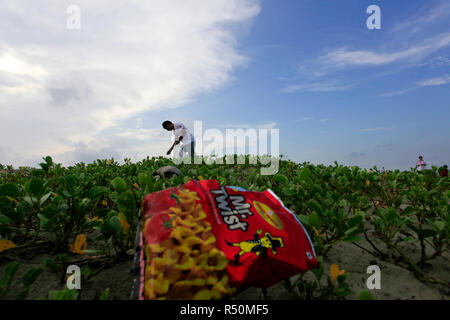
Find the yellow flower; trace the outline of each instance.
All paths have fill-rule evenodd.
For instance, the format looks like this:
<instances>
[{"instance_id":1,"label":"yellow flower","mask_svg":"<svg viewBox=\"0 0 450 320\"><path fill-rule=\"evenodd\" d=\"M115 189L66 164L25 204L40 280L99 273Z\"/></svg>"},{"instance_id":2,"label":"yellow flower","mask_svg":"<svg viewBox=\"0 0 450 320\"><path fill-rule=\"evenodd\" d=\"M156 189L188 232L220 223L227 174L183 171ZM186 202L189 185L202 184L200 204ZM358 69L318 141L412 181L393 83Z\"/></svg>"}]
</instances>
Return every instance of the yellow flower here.
<instances>
[{"instance_id":1,"label":"yellow flower","mask_svg":"<svg viewBox=\"0 0 450 320\"><path fill-rule=\"evenodd\" d=\"M103 219L101 218L99 218L96 216L92 218L87 218L88 221L98 221L102 223L103 223Z\"/></svg>"},{"instance_id":2,"label":"yellow flower","mask_svg":"<svg viewBox=\"0 0 450 320\"><path fill-rule=\"evenodd\" d=\"M86 249L87 245L86 240L86 236L83 234L79 234L75 239L74 244L69 244L70 250L75 253L82 254L84 254L84 250Z\"/></svg>"},{"instance_id":3,"label":"yellow flower","mask_svg":"<svg viewBox=\"0 0 450 320\"><path fill-rule=\"evenodd\" d=\"M122 228L123 229L125 234L127 234L129 230L130 226L124 214L123 213L119 213L119 215L118 215Z\"/></svg>"},{"instance_id":4,"label":"yellow flower","mask_svg":"<svg viewBox=\"0 0 450 320\"><path fill-rule=\"evenodd\" d=\"M102 200L102 202L101 203L105 206L109 205L108 204L106 200Z\"/></svg>"},{"instance_id":5,"label":"yellow flower","mask_svg":"<svg viewBox=\"0 0 450 320\"><path fill-rule=\"evenodd\" d=\"M339 268L337 264L332 264L330 267L330 272L333 284L334 284L338 277L339 276L344 274L345 272L345 270L339 270Z\"/></svg>"},{"instance_id":6,"label":"yellow flower","mask_svg":"<svg viewBox=\"0 0 450 320\"><path fill-rule=\"evenodd\" d=\"M136 183L134 183L133 186L137 189L139 189L140 188L138 184Z\"/></svg>"},{"instance_id":7,"label":"yellow flower","mask_svg":"<svg viewBox=\"0 0 450 320\"><path fill-rule=\"evenodd\" d=\"M16 247L16 246L12 241L8 240L0 240L0 252L1 252L5 251L14 247Z\"/></svg>"},{"instance_id":8,"label":"yellow flower","mask_svg":"<svg viewBox=\"0 0 450 320\"><path fill-rule=\"evenodd\" d=\"M106 161L107 165L111 165L112 161L110 160L108 160Z\"/></svg>"},{"instance_id":9,"label":"yellow flower","mask_svg":"<svg viewBox=\"0 0 450 320\"><path fill-rule=\"evenodd\" d=\"M205 179L201 176L198 176L199 181L200 180L201 180Z\"/></svg>"},{"instance_id":10,"label":"yellow flower","mask_svg":"<svg viewBox=\"0 0 450 320\"><path fill-rule=\"evenodd\" d=\"M366 180L366 185L369 186L370 185L370 181L368 180Z\"/></svg>"}]
</instances>

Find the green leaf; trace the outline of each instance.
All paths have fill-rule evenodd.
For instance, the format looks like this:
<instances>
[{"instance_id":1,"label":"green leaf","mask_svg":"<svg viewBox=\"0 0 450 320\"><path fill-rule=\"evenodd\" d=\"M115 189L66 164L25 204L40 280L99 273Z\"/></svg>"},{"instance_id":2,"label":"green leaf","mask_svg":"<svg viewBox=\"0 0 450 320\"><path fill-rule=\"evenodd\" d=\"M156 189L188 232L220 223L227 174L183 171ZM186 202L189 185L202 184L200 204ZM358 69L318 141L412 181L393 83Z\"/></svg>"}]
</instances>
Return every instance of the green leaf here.
<instances>
[{"instance_id":1,"label":"green leaf","mask_svg":"<svg viewBox=\"0 0 450 320\"><path fill-rule=\"evenodd\" d=\"M58 267L58 266L53 260L48 258L44 260L45 265L49 268L54 272L57 271Z\"/></svg>"},{"instance_id":2,"label":"green leaf","mask_svg":"<svg viewBox=\"0 0 450 320\"><path fill-rule=\"evenodd\" d=\"M446 227L446 223L443 221L439 220L432 222L432 226L439 232L442 232L445 228Z\"/></svg>"},{"instance_id":3,"label":"green leaf","mask_svg":"<svg viewBox=\"0 0 450 320\"><path fill-rule=\"evenodd\" d=\"M39 214L37 215L40 220L41 224L41 225L45 225L51 220L42 214Z\"/></svg>"},{"instance_id":4,"label":"green leaf","mask_svg":"<svg viewBox=\"0 0 450 320\"><path fill-rule=\"evenodd\" d=\"M301 223L307 226L309 226L309 219L307 215L297 215L297 216Z\"/></svg>"},{"instance_id":5,"label":"green leaf","mask_svg":"<svg viewBox=\"0 0 450 320\"><path fill-rule=\"evenodd\" d=\"M11 222L10 218L4 215L0 215L0 225L9 225Z\"/></svg>"},{"instance_id":6,"label":"green leaf","mask_svg":"<svg viewBox=\"0 0 450 320\"><path fill-rule=\"evenodd\" d=\"M66 186L70 192L71 191L75 188L75 187L77 183L77 179L72 175L69 175L65 177L65 182Z\"/></svg>"},{"instance_id":7,"label":"green leaf","mask_svg":"<svg viewBox=\"0 0 450 320\"><path fill-rule=\"evenodd\" d=\"M60 291L55 290L51 290L48 295L50 297L47 299L52 300L77 300L79 292L75 289L70 290L66 288L67 289L59 290Z\"/></svg>"},{"instance_id":8,"label":"green leaf","mask_svg":"<svg viewBox=\"0 0 450 320\"><path fill-rule=\"evenodd\" d=\"M413 215L414 213L414 208L411 206L406 207L403 211L403 214L406 215Z\"/></svg>"},{"instance_id":9,"label":"green leaf","mask_svg":"<svg viewBox=\"0 0 450 320\"><path fill-rule=\"evenodd\" d=\"M352 217L347 221L347 226L351 228L355 228L354 227L358 228L359 224L361 224L363 222L363 218L362 215L356 215Z\"/></svg>"},{"instance_id":10,"label":"green leaf","mask_svg":"<svg viewBox=\"0 0 450 320\"><path fill-rule=\"evenodd\" d=\"M50 156L46 156L44 159L48 165L52 165L53 163L52 158Z\"/></svg>"},{"instance_id":11,"label":"green leaf","mask_svg":"<svg viewBox=\"0 0 450 320\"><path fill-rule=\"evenodd\" d=\"M287 187L283 187L282 189L282 193L286 196L288 197L296 195L297 193L296 191Z\"/></svg>"},{"instance_id":12,"label":"green leaf","mask_svg":"<svg viewBox=\"0 0 450 320\"><path fill-rule=\"evenodd\" d=\"M20 265L20 263L16 261L9 263L6 268L4 273L4 277L2 281L2 285L3 285L6 287L8 287L11 283L14 277L14 276L18 269Z\"/></svg>"},{"instance_id":13,"label":"green leaf","mask_svg":"<svg viewBox=\"0 0 450 320\"><path fill-rule=\"evenodd\" d=\"M113 179L112 184L115 190L119 192L125 192L127 189L127 184L124 179L120 177L115 177L117 178Z\"/></svg>"},{"instance_id":14,"label":"green leaf","mask_svg":"<svg viewBox=\"0 0 450 320\"><path fill-rule=\"evenodd\" d=\"M25 288L29 288L35 281L39 275L40 275L43 270L42 268L33 268L28 271L23 278L22 281L25 287Z\"/></svg>"},{"instance_id":15,"label":"green leaf","mask_svg":"<svg viewBox=\"0 0 450 320\"><path fill-rule=\"evenodd\" d=\"M0 187L0 196L8 196L13 198L17 198L19 195L19 190L17 186L15 184L11 183L7 183L1 186Z\"/></svg>"},{"instance_id":16,"label":"green leaf","mask_svg":"<svg viewBox=\"0 0 450 320\"><path fill-rule=\"evenodd\" d=\"M288 178L285 176L281 174L277 174L273 176L273 180L276 182L283 184L288 184L289 182Z\"/></svg>"},{"instance_id":17,"label":"green leaf","mask_svg":"<svg viewBox=\"0 0 450 320\"><path fill-rule=\"evenodd\" d=\"M363 240L360 237L356 236L350 236L343 238L342 241L347 242L357 242Z\"/></svg>"},{"instance_id":18,"label":"green leaf","mask_svg":"<svg viewBox=\"0 0 450 320\"><path fill-rule=\"evenodd\" d=\"M311 215L308 216L308 225L316 227L319 227L320 223L319 222L319 218L317 212L314 211Z\"/></svg>"},{"instance_id":19,"label":"green leaf","mask_svg":"<svg viewBox=\"0 0 450 320\"><path fill-rule=\"evenodd\" d=\"M48 192L47 194L43 195L40 199L39 204L41 205L45 203L52 194L52 192Z\"/></svg>"},{"instance_id":20,"label":"green leaf","mask_svg":"<svg viewBox=\"0 0 450 320\"><path fill-rule=\"evenodd\" d=\"M398 211L393 208L389 208L386 213L386 219L389 221L393 221L400 217L399 216Z\"/></svg>"},{"instance_id":21,"label":"green leaf","mask_svg":"<svg viewBox=\"0 0 450 320\"><path fill-rule=\"evenodd\" d=\"M104 195L108 194L109 190L108 188L101 186L95 186L90 190L89 197L92 199L96 199Z\"/></svg>"},{"instance_id":22,"label":"green leaf","mask_svg":"<svg viewBox=\"0 0 450 320\"><path fill-rule=\"evenodd\" d=\"M102 292L102 293L99 298L99 300L108 300L109 295L110 291L110 289L108 288L106 289Z\"/></svg>"},{"instance_id":23,"label":"green leaf","mask_svg":"<svg viewBox=\"0 0 450 320\"><path fill-rule=\"evenodd\" d=\"M365 291L361 291L358 295L358 300L375 300L375 299L372 294L368 291L364 290Z\"/></svg>"},{"instance_id":24,"label":"green leaf","mask_svg":"<svg viewBox=\"0 0 450 320\"><path fill-rule=\"evenodd\" d=\"M29 187L32 195L37 196L38 196L41 194L43 187L43 182L39 179L35 179L31 180Z\"/></svg>"},{"instance_id":25,"label":"green leaf","mask_svg":"<svg viewBox=\"0 0 450 320\"><path fill-rule=\"evenodd\" d=\"M324 273L324 269L322 264L321 263L319 268L312 269L311 271L315 276L319 282L322 277Z\"/></svg>"},{"instance_id":26,"label":"green leaf","mask_svg":"<svg viewBox=\"0 0 450 320\"><path fill-rule=\"evenodd\" d=\"M118 234L120 234L122 231L122 227L120 221L120 220L117 215L114 215L110 217L108 221L108 225Z\"/></svg>"},{"instance_id":27,"label":"green leaf","mask_svg":"<svg viewBox=\"0 0 450 320\"><path fill-rule=\"evenodd\" d=\"M309 207L313 210L311 211L315 211L320 214L324 213L323 212L323 209L321 205L318 201L314 199L310 199L308 202Z\"/></svg>"},{"instance_id":28,"label":"green leaf","mask_svg":"<svg viewBox=\"0 0 450 320\"><path fill-rule=\"evenodd\" d=\"M92 270L90 269L88 265L86 265L81 268L81 274L85 279L89 279L89 278L92 274Z\"/></svg>"},{"instance_id":29,"label":"green leaf","mask_svg":"<svg viewBox=\"0 0 450 320\"><path fill-rule=\"evenodd\" d=\"M363 231L359 229L359 226L355 226L355 227L350 228L345 231L344 234L347 236L354 234L357 234L362 232Z\"/></svg>"}]
</instances>

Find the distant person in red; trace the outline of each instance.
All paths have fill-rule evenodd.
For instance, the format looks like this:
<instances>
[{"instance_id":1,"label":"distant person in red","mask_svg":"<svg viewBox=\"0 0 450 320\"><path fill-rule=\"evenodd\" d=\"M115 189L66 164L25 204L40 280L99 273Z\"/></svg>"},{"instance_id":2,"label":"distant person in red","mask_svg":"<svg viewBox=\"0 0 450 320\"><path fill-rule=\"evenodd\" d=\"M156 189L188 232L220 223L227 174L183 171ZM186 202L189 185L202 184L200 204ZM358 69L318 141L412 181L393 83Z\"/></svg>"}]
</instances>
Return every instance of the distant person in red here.
<instances>
[{"instance_id":1,"label":"distant person in red","mask_svg":"<svg viewBox=\"0 0 450 320\"><path fill-rule=\"evenodd\" d=\"M419 156L419 160L417 161L416 166L417 170L419 170L420 171L425 169L427 164L426 163L423 159L423 156Z\"/></svg>"},{"instance_id":2,"label":"distant person in red","mask_svg":"<svg viewBox=\"0 0 450 320\"><path fill-rule=\"evenodd\" d=\"M440 177L447 177L448 175L448 168L446 164L445 166L444 164L443 169L440 174Z\"/></svg>"}]
</instances>

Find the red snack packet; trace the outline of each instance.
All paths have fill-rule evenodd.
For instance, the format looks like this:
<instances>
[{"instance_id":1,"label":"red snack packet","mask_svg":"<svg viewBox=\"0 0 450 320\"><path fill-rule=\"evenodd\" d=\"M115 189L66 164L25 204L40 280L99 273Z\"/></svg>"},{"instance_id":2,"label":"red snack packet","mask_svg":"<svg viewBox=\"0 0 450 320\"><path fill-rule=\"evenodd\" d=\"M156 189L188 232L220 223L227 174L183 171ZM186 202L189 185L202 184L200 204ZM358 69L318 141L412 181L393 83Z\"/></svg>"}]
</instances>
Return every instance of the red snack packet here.
<instances>
[{"instance_id":1,"label":"red snack packet","mask_svg":"<svg viewBox=\"0 0 450 320\"><path fill-rule=\"evenodd\" d=\"M182 186L153 193L145 196L142 205L142 231L140 235L140 247L141 281L139 293L139 299L220 299L232 295L237 288L250 286L261 287L268 287L297 273L315 268L319 266L313 247L307 232L293 213L289 211L271 190L260 192L247 191L238 187L222 186L215 180L192 180Z\"/></svg>"}]
</instances>

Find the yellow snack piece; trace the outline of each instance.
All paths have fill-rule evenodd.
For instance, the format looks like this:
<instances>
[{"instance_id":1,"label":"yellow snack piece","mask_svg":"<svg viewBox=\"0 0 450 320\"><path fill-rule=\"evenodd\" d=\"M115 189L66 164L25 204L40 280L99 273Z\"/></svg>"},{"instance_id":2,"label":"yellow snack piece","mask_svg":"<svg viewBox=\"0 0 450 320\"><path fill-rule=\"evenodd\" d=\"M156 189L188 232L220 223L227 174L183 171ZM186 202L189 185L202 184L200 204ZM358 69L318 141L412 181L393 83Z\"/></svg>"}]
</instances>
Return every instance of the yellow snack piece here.
<instances>
[{"instance_id":1,"label":"yellow snack piece","mask_svg":"<svg viewBox=\"0 0 450 320\"><path fill-rule=\"evenodd\" d=\"M206 289L202 289L195 294L193 299L196 300L210 300L212 296L210 290Z\"/></svg>"},{"instance_id":2,"label":"yellow snack piece","mask_svg":"<svg viewBox=\"0 0 450 320\"><path fill-rule=\"evenodd\" d=\"M228 292L227 288L220 282L218 282L213 286L212 290L216 291L222 294L227 294Z\"/></svg>"},{"instance_id":3,"label":"yellow snack piece","mask_svg":"<svg viewBox=\"0 0 450 320\"><path fill-rule=\"evenodd\" d=\"M183 200L182 199L180 204L183 211L183 216L191 215L194 211L195 207L195 203L193 202L187 202Z\"/></svg>"},{"instance_id":4,"label":"yellow snack piece","mask_svg":"<svg viewBox=\"0 0 450 320\"><path fill-rule=\"evenodd\" d=\"M165 279L171 284L172 284L178 281L180 278L182 274L182 271L178 269L172 268L167 268L164 272Z\"/></svg>"},{"instance_id":5,"label":"yellow snack piece","mask_svg":"<svg viewBox=\"0 0 450 320\"><path fill-rule=\"evenodd\" d=\"M228 260L225 258L217 258L217 263L214 265L210 265L205 268L209 271L216 270L225 270L228 263Z\"/></svg>"},{"instance_id":6,"label":"yellow snack piece","mask_svg":"<svg viewBox=\"0 0 450 320\"><path fill-rule=\"evenodd\" d=\"M203 286L206 284L206 280L205 279L197 278L198 279L190 280L185 280L179 281L174 284L174 286Z\"/></svg>"},{"instance_id":7,"label":"yellow snack piece","mask_svg":"<svg viewBox=\"0 0 450 320\"><path fill-rule=\"evenodd\" d=\"M144 291L146 300L147 299L151 299L151 300L156 298L156 293L154 289L153 288L153 282L146 281L144 287L145 291Z\"/></svg>"},{"instance_id":8,"label":"yellow snack piece","mask_svg":"<svg viewBox=\"0 0 450 320\"><path fill-rule=\"evenodd\" d=\"M218 279L217 278L213 276L209 276L206 281L206 284L209 285L213 285L217 283L218 281Z\"/></svg>"},{"instance_id":9,"label":"yellow snack piece","mask_svg":"<svg viewBox=\"0 0 450 320\"><path fill-rule=\"evenodd\" d=\"M187 270L191 269L194 265L194 260L190 257L186 255L184 256L188 258L186 259L185 260L185 261L179 264L175 264L174 267L174 268L182 270ZM184 257L182 260L183 261Z\"/></svg>"},{"instance_id":10,"label":"yellow snack piece","mask_svg":"<svg viewBox=\"0 0 450 320\"><path fill-rule=\"evenodd\" d=\"M216 238L212 235L203 243L208 244L212 244L216 242Z\"/></svg>"},{"instance_id":11,"label":"yellow snack piece","mask_svg":"<svg viewBox=\"0 0 450 320\"><path fill-rule=\"evenodd\" d=\"M183 242L184 237L187 237L195 234L194 233L190 228L183 227L185 226L177 226L172 232L170 235L170 237L177 239L179 242Z\"/></svg>"},{"instance_id":12,"label":"yellow snack piece","mask_svg":"<svg viewBox=\"0 0 450 320\"><path fill-rule=\"evenodd\" d=\"M176 245L175 250L178 252L184 253L186 255L190 255L191 253L191 248L185 243L181 244L183 245L177 246Z\"/></svg>"},{"instance_id":13,"label":"yellow snack piece","mask_svg":"<svg viewBox=\"0 0 450 320\"><path fill-rule=\"evenodd\" d=\"M150 291L149 295L153 295L154 293L159 294L165 294L168 292L169 286L170 283L162 277L163 275L162 273L155 278L154 278L147 280L146 285L146 289L150 290Z\"/></svg>"},{"instance_id":14,"label":"yellow snack piece","mask_svg":"<svg viewBox=\"0 0 450 320\"><path fill-rule=\"evenodd\" d=\"M213 288L211 291L211 295L212 299L216 300L220 300L222 297L223 296L221 292L218 291Z\"/></svg>"},{"instance_id":15,"label":"yellow snack piece","mask_svg":"<svg viewBox=\"0 0 450 320\"><path fill-rule=\"evenodd\" d=\"M166 249L159 244L147 244L147 245L153 254L154 253L160 253L164 251Z\"/></svg>"},{"instance_id":16,"label":"yellow snack piece","mask_svg":"<svg viewBox=\"0 0 450 320\"><path fill-rule=\"evenodd\" d=\"M197 217L195 217L194 221L197 221L202 220L207 217L206 213L202 210Z\"/></svg>"},{"instance_id":17,"label":"yellow snack piece","mask_svg":"<svg viewBox=\"0 0 450 320\"><path fill-rule=\"evenodd\" d=\"M147 263L145 270L145 299L194 299L199 300L220 299L236 290L228 285L228 277L224 271L228 263L224 253L215 247L216 239L212 233L211 224L206 220L207 216L203 209L201 204L197 204L195 200L200 200L195 192L185 189L176 191L178 200L176 205L168 209L166 213L175 218L172 222L173 228L168 239L158 244L147 244L144 249Z\"/></svg>"},{"instance_id":18,"label":"yellow snack piece","mask_svg":"<svg viewBox=\"0 0 450 320\"><path fill-rule=\"evenodd\" d=\"M156 270L162 270L168 265L172 265L172 262L167 260L160 257L156 257L151 260L151 266Z\"/></svg>"},{"instance_id":19,"label":"yellow snack piece","mask_svg":"<svg viewBox=\"0 0 450 320\"><path fill-rule=\"evenodd\" d=\"M203 269L207 267L208 265L209 254L207 252L200 254L195 260L195 265L199 268Z\"/></svg>"},{"instance_id":20,"label":"yellow snack piece","mask_svg":"<svg viewBox=\"0 0 450 320\"><path fill-rule=\"evenodd\" d=\"M179 254L176 252L172 250L165 250L165 251L162 256L163 259L167 261L166 262L167 265L172 264L177 262L179 258Z\"/></svg>"},{"instance_id":21,"label":"yellow snack piece","mask_svg":"<svg viewBox=\"0 0 450 320\"><path fill-rule=\"evenodd\" d=\"M179 225L180 225L191 228L191 227L195 227L196 225L196 223L185 220L179 217L178 216L175 220L178 224Z\"/></svg>"},{"instance_id":22,"label":"yellow snack piece","mask_svg":"<svg viewBox=\"0 0 450 320\"><path fill-rule=\"evenodd\" d=\"M192 229L192 231L195 235L196 234L200 233L206 230L205 229L203 226L202 226L198 224Z\"/></svg>"},{"instance_id":23,"label":"yellow snack piece","mask_svg":"<svg viewBox=\"0 0 450 320\"><path fill-rule=\"evenodd\" d=\"M201 244L205 243L203 242L205 241L196 236L189 236L184 240L186 244L190 247L194 246L193 245Z\"/></svg>"},{"instance_id":24,"label":"yellow snack piece","mask_svg":"<svg viewBox=\"0 0 450 320\"><path fill-rule=\"evenodd\" d=\"M149 279L159 274L161 271L157 269L153 266L151 265L147 265L145 268L145 279Z\"/></svg>"}]
</instances>

